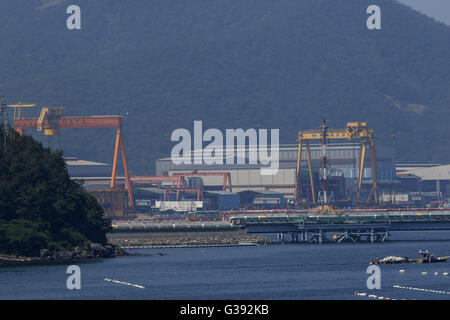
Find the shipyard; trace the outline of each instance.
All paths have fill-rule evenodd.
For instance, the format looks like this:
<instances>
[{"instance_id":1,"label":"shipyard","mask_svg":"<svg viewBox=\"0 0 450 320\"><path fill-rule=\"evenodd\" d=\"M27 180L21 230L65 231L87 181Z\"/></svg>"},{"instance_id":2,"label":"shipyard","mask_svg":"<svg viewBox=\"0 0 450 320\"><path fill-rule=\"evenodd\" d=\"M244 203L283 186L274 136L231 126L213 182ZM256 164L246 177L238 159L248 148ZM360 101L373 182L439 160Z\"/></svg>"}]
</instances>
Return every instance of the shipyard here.
<instances>
[{"instance_id":1,"label":"shipyard","mask_svg":"<svg viewBox=\"0 0 450 320\"><path fill-rule=\"evenodd\" d=\"M81 181L103 206L106 218L111 221L111 239L131 237L134 248L140 242L132 233L182 233L220 231L223 238L230 234L233 241L222 241L220 237L210 237L211 241L173 240L167 240L167 246L201 243L208 245L238 244L248 242L251 234L276 234L281 242L312 243L359 241L380 242L389 241L391 232L399 231L450 230L450 211L447 204L447 198L450 191L448 169L449 165L395 165L393 157L394 150L375 146L375 133L366 122L349 122L344 129L330 128L327 119L323 120L320 128L299 131L296 146L275 146L280 155L278 170L271 175L263 175L258 171L266 165L257 161L253 154L257 146L233 145L233 158L238 157L237 162L229 162L230 148L226 153L218 152L215 156L226 157L227 161L208 162L203 155L204 149L189 151L189 161L180 163L171 159L156 160L157 176L130 176L126 158L126 146L122 126L126 125L121 116L100 116L72 117L65 115L65 108L42 108L39 118L26 118L24 109L36 104L19 104L10 105L14 110L14 127L21 135L27 130L43 131L49 137L58 135L62 128L85 128L110 127L116 130L116 139L112 165L67 158L68 169L73 180ZM122 157L124 177L117 176L119 149ZM141 242L143 247L151 246L151 237ZM162 245L160 236L155 245Z\"/></svg>"},{"instance_id":2,"label":"shipyard","mask_svg":"<svg viewBox=\"0 0 450 320\"><path fill-rule=\"evenodd\" d=\"M375 4L367 0L280 0L105 1L29 0L3 0L1 5L0 148L0 300L158 300L142 311L162 312L166 318L216 318L259 315L274 318L309 307L316 312L323 309L303 300L448 300L450 296L450 130L450 4L445 0L379 0ZM134 310L115 303L98 311Z\"/></svg>"}]
</instances>

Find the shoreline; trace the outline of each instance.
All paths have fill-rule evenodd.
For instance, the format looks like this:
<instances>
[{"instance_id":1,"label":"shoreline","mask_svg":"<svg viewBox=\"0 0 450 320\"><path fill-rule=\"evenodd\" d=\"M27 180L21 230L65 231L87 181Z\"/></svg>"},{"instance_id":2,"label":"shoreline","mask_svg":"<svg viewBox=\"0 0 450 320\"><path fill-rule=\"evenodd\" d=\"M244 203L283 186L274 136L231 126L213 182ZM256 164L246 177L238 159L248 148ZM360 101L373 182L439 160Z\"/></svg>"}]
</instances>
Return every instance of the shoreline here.
<instances>
[{"instance_id":1,"label":"shoreline","mask_svg":"<svg viewBox=\"0 0 450 320\"><path fill-rule=\"evenodd\" d=\"M112 258L122 256L134 256L134 254L126 251L132 249L198 248L205 247L257 246L271 244L271 240L265 237L256 235L251 235L242 230L234 230L232 231L221 231L179 232L145 232L141 233L137 232L107 233L108 244L104 245L93 243L89 249L84 249L76 248L72 250L57 252L52 252L46 249L41 250L40 256L30 257L0 253L0 267L21 266L28 266L83 263L88 262L97 262L103 259Z\"/></svg>"},{"instance_id":2,"label":"shoreline","mask_svg":"<svg viewBox=\"0 0 450 320\"><path fill-rule=\"evenodd\" d=\"M92 243L89 249L81 249L77 247L72 250L54 252L47 249L42 249L39 256L30 257L11 254L6 254L0 253L0 267L11 266L23 266L46 265L73 263L94 262L107 258L112 258L120 256L126 256L131 255L120 247L110 244L103 245L96 243Z\"/></svg>"},{"instance_id":3,"label":"shoreline","mask_svg":"<svg viewBox=\"0 0 450 320\"><path fill-rule=\"evenodd\" d=\"M44 260L38 258L40 257L32 257L12 256L7 257L1 253L0 258L0 267L7 267L30 266L49 265L68 264L72 264L90 262L96 262L101 260L105 258L76 258L66 259Z\"/></svg>"}]
</instances>

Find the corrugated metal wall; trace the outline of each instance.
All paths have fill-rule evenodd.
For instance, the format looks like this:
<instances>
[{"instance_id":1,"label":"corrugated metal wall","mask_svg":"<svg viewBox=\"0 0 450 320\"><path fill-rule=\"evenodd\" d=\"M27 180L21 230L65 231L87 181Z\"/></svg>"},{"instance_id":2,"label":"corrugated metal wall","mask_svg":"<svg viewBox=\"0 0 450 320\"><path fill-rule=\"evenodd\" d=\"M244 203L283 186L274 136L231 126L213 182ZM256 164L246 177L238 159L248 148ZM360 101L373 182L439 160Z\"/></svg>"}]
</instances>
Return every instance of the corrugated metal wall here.
<instances>
[{"instance_id":1,"label":"corrugated metal wall","mask_svg":"<svg viewBox=\"0 0 450 320\"><path fill-rule=\"evenodd\" d=\"M156 161L156 175L167 175L172 171L208 170L221 171L243 171L238 173L234 173L237 177L232 177L233 185L247 185L252 184L248 181L255 181L253 184L294 184L292 170L295 172L297 157L297 145L284 145L280 147L279 155L280 157L280 172L274 176L262 176L258 174L261 166L260 164L253 165L249 164L239 165L216 164L212 165L185 164L177 165L173 164L170 158L161 159ZM327 156L331 167L338 173L348 178L357 178L359 169L360 144L350 143L344 143L342 144L331 144L329 148ZM395 177L395 167L393 163L394 153L392 148L380 147L377 146L376 152L377 158L377 175L379 180L393 180ZM317 169L320 165L319 159L321 155L318 145L311 145L311 155L313 162L313 167ZM364 173L364 178L371 178L370 157L366 156L366 166ZM302 152L302 161L301 165L304 169L307 165L306 160L306 151Z\"/></svg>"}]
</instances>

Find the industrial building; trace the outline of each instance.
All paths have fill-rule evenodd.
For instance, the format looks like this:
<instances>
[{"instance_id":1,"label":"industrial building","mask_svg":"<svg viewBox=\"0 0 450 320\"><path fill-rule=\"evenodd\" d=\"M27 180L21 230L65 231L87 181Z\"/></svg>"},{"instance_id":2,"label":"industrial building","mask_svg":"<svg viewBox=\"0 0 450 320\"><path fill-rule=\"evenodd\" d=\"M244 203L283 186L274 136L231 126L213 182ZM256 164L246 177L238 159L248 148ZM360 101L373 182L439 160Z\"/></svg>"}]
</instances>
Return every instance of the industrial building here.
<instances>
[{"instance_id":1,"label":"industrial building","mask_svg":"<svg viewBox=\"0 0 450 320\"><path fill-rule=\"evenodd\" d=\"M297 147L293 145L283 145L280 149L280 168L277 174L272 176L261 176L259 165L185 165L175 166L170 159L157 159L158 177L145 177L160 182L155 185L153 181L146 185L137 183L143 177L132 177L136 211L140 212L171 211L176 212L187 206L195 204L196 208L189 207L189 211L216 210L235 210L240 208L269 209L287 208L293 205L293 199ZM377 166L380 185L379 200L381 206L392 207L440 205L445 202L450 194L450 165L426 164L393 164L393 153L391 149L377 147ZM86 188L99 199L109 216L123 216L128 203L123 189L117 189L117 192L110 192L108 188L111 174L111 164L82 160L72 157L66 157L67 168L72 178L85 181ZM337 199L350 198L350 194L355 192L360 153L359 144L338 144L330 146L328 155L334 172L330 180L330 187ZM177 201L175 193L164 194L173 186L171 180L165 180L163 174L173 177L182 174L186 188L202 190L202 198L199 202L195 192L183 193ZM313 145L311 151L314 181L317 186L319 178L318 169L320 164L316 160L319 156L318 147ZM302 166L305 171L302 175L305 193L310 192L309 188L306 161L302 154ZM364 170L364 178L368 186L371 179L370 167ZM125 177L118 177L118 184L124 184ZM230 181L224 179L225 173L229 174Z\"/></svg>"},{"instance_id":2,"label":"industrial building","mask_svg":"<svg viewBox=\"0 0 450 320\"><path fill-rule=\"evenodd\" d=\"M280 168L277 174L270 176L264 176L260 174L261 165L243 164L225 165L174 165L170 158L156 160L158 177L132 177L136 211L140 212L171 211L176 212L189 205L196 205L196 209L190 208L189 211L215 210L233 210L241 208L270 209L285 208L293 205L297 150L297 145L281 145L280 150ZM394 165L393 160L394 154L391 149L378 146L376 151L379 187L379 202L381 206L388 207L442 205L447 199L450 192L450 165L428 164L404 164ZM118 190L117 195L107 193L112 167L108 164L77 159L72 157L67 157L66 162L70 175L75 179L84 180L89 191L99 199L109 215L121 216L125 213L117 209L117 202L122 209L127 206L123 188ZM361 147L358 143L330 144L328 151L328 156L333 173L330 179L330 189L337 199L349 199L355 194ZM315 184L319 185L319 161L320 153L319 146L311 144L311 157ZM186 188L197 191L181 193L178 201L176 193L166 191L172 189L174 178L181 174ZM302 154L302 177L305 193L309 192L306 154ZM363 182L368 186L371 180L371 168L364 168ZM146 185L138 182L143 178L152 180ZM118 177L118 184L124 184L124 177ZM197 190L202 190L202 199L198 199ZM230 181L226 177L225 173L229 175ZM156 185L153 180L158 181Z\"/></svg>"},{"instance_id":3,"label":"industrial building","mask_svg":"<svg viewBox=\"0 0 450 320\"><path fill-rule=\"evenodd\" d=\"M212 165L202 164L182 164L174 164L170 158L156 160L156 175L161 176L170 176L177 173L194 171L199 172L230 172L234 192L238 192L250 190L259 192L266 191L281 193L287 198L293 198L295 181L298 150L298 145L281 145L279 149L279 171L274 175L260 175L261 164L249 164L247 160L244 164L216 164ZM347 183L347 188L351 189L358 176L361 153L361 143L338 143L329 145L327 154L332 172L332 177L343 177ZM380 182L392 182L395 178L395 166L393 160L395 156L393 149L381 146L376 147L377 177ZM204 190L221 190L223 181L220 176L202 176ZM310 145L313 172L317 172L320 166L320 145ZM364 168L363 179L369 182L372 177L370 165ZM301 153L301 168L307 168L307 153ZM246 147L247 156L250 147Z\"/></svg>"},{"instance_id":4,"label":"industrial building","mask_svg":"<svg viewBox=\"0 0 450 320\"><path fill-rule=\"evenodd\" d=\"M398 164L396 169L397 173L397 183L392 191L392 194L408 196L404 201L416 206L426 205L437 206L448 206L448 199L450 195L450 165L430 164Z\"/></svg>"}]
</instances>

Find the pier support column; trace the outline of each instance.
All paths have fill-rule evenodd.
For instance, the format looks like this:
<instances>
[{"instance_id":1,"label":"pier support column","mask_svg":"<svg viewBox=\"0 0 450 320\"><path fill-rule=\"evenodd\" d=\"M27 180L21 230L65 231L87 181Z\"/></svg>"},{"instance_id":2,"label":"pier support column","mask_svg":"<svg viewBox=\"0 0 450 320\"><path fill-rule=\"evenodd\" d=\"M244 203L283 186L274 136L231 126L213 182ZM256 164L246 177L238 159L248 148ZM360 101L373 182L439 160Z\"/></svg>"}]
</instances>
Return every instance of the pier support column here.
<instances>
[{"instance_id":1,"label":"pier support column","mask_svg":"<svg viewBox=\"0 0 450 320\"><path fill-rule=\"evenodd\" d=\"M318 243L321 244L323 239L322 238L322 230L319 230L318 235Z\"/></svg>"},{"instance_id":2,"label":"pier support column","mask_svg":"<svg viewBox=\"0 0 450 320\"><path fill-rule=\"evenodd\" d=\"M278 235L278 239L280 239L283 245L285 242L285 237L284 233L279 233Z\"/></svg>"},{"instance_id":3,"label":"pier support column","mask_svg":"<svg viewBox=\"0 0 450 320\"><path fill-rule=\"evenodd\" d=\"M382 239L382 242L390 240L389 239L389 230L386 230L384 235Z\"/></svg>"},{"instance_id":4,"label":"pier support column","mask_svg":"<svg viewBox=\"0 0 450 320\"><path fill-rule=\"evenodd\" d=\"M374 241L375 236L374 233L374 229L371 229L370 232L370 242L373 243Z\"/></svg>"}]
</instances>

